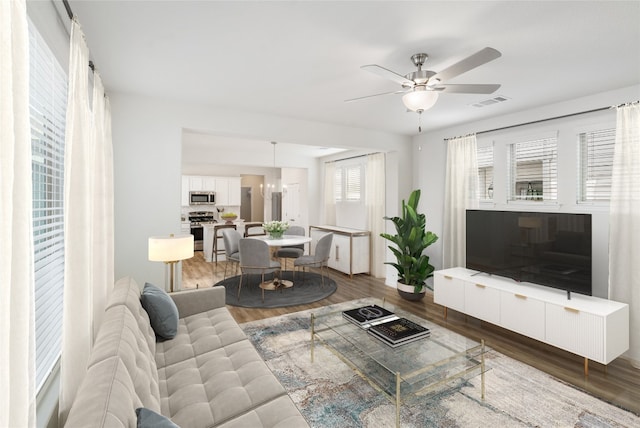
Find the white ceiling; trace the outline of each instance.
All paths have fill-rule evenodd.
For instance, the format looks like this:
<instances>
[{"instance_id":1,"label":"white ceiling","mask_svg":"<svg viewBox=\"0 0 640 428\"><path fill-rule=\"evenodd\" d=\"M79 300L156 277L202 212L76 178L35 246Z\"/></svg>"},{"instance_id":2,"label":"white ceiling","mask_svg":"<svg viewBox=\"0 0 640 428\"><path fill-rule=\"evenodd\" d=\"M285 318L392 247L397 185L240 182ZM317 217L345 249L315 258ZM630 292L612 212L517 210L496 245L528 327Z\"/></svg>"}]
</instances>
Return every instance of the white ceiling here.
<instances>
[{"instance_id":1,"label":"white ceiling","mask_svg":"<svg viewBox=\"0 0 640 428\"><path fill-rule=\"evenodd\" d=\"M549 1L301 1L295 2L201 1L69 1L83 27L92 56L108 91L139 94L323 122L412 135L417 134L418 114L405 112L400 95L387 95L346 104L345 99L400 89L397 84L360 69L361 65L375 63L403 74L415 70L409 57L416 52L427 52L430 57L425 67L436 72L487 46L500 50L502 57L453 79L450 83L499 83L503 86L493 95L441 94L436 106L422 116L422 132L550 104L640 83L640 1L553 2ZM497 95L508 97L509 101L479 109L470 105Z\"/></svg>"}]
</instances>

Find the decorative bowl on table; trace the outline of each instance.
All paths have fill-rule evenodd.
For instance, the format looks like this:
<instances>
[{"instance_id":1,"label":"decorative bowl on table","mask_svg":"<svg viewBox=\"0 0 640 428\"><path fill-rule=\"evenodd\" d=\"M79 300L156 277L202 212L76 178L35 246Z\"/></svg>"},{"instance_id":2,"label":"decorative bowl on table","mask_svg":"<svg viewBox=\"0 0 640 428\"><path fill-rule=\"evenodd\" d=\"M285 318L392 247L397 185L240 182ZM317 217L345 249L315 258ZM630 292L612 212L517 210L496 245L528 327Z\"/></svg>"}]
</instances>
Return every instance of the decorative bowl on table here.
<instances>
[{"instance_id":1,"label":"decorative bowl on table","mask_svg":"<svg viewBox=\"0 0 640 428\"><path fill-rule=\"evenodd\" d=\"M264 231L268 234L270 239L281 239L285 231L289 228L289 224L284 221L270 221L262 224Z\"/></svg>"},{"instance_id":2,"label":"decorative bowl on table","mask_svg":"<svg viewBox=\"0 0 640 428\"><path fill-rule=\"evenodd\" d=\"M237 214L231 212L229 213L225 213L220 215L221 220L225 220L225 224L231 224L238 218Z\"/></svg>"}]
</instances>

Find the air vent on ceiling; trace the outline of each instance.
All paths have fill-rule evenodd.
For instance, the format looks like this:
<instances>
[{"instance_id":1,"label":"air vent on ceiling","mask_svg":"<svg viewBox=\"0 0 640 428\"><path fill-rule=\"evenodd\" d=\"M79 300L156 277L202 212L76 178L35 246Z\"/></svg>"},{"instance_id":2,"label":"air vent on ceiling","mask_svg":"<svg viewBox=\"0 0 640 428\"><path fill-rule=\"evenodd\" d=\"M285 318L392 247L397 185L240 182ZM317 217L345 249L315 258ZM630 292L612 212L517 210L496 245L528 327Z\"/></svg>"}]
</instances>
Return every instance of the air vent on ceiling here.
<instances>
[{"instance_id":1,"label":"air vent on ceiling","mask_svg":"<svg viewBox=\"0 0 640 428\"><path fill-rule=\"evenodd\" d=\"M509 100L510 98L500 95L499 95L492 98L488 99L472 104L471 105L471 106L480 108L499 103Z\"/></svg>"}]
</instances>

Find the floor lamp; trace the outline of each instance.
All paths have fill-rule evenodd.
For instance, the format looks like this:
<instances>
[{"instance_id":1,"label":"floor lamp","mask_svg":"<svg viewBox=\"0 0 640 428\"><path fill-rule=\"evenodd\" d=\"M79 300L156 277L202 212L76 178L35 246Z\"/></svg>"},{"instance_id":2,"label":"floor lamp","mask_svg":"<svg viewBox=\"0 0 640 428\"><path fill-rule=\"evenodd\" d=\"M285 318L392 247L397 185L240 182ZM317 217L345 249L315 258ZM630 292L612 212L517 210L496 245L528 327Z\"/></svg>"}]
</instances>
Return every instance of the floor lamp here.
<instances>
[{"instance_id":1,"label":"floor lamp","mask_svg":"<svg viewBox=\"0 0 640 428\"><path fill-rule=\"evenodd\" d=\"M174 292L174 267L179 261L193 257L194 253L194 235L176 235L171 234L167 236L160 236L150 237L148 243L148 259L151 261L161 261L170 266L170 292ZM166 284L166 276L165 281Z\"/></svg>"}]
</instances>

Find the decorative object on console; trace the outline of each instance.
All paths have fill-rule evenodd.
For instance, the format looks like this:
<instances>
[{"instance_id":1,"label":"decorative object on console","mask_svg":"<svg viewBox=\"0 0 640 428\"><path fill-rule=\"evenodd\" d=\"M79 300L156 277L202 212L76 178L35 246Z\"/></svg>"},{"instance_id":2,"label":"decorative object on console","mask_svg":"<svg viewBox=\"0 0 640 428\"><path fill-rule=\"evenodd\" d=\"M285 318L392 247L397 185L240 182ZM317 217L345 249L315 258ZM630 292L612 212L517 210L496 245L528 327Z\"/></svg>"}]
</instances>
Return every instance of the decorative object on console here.
<instances>
[{"instance_id":1,"label":"decorative object on console","mask_svg":"<svg viewBox=\"0 0 640 428\"><path fill-rule=\"evenodd\" d=\"M265 232L267 232L271 239L276 239L281 238L284 233L289 227L288 222L275 220L263 223L262 226Z\"/></svg>"},{"instance_id":2,"label":"decorative object on console","mask_svg":"<svg viewBox=\"0 0 640 428\"><path fill-rule=\"evenodd\" d=\"M437 241L438 236L430 231L426 231L426 214L418 214L417 209L421 191L417 189L411 193L407 204L403 199L402 206L402 217L384 217L384 219L392 221L396 229L396 235L381 233L380 236L396 244L388 247L396 255L397 262L384 262L395 267L398 273L398 279L397 288L400 296L408 300L419 300L424 297L427 278L433 276L434 267L429 262L429 256L423 253L426 248Z\"/></svg>"},{"instance_id":3,"label":"decorative object on console","mask_svg":"<svg viewBox=\"0 0 640 428\"><path fill-rule=\"evenodd\" d=\"M148 241L148 259L151 261L161 261L170 266L170 292L174 292L174 267L179 261L193 257L194 253L194 235L177 235L171 234L168 236L158 236L150 237Z\"/></svg>"}]
</instances>

